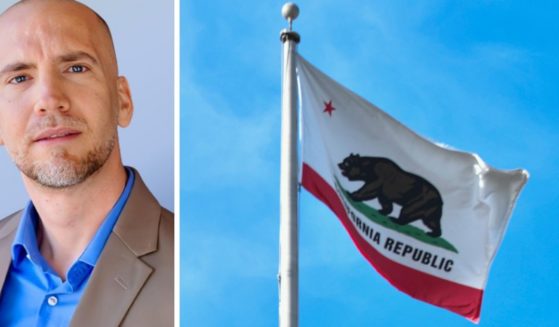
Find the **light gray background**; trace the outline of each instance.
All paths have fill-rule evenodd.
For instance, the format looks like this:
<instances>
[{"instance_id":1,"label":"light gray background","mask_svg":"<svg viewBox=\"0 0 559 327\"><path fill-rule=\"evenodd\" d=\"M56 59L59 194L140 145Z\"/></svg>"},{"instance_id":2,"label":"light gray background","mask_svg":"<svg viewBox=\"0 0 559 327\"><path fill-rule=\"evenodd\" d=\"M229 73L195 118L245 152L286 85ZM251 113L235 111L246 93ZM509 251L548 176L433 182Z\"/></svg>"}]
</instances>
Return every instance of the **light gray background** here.
<instances>
[{"instance_id":1,"label":"light gray background","mask_svg":"<svg viewBox=\"0 0 559 327\"><path fill-rule=\"evenodd\" d=\"M111 29L116 49L120 75L126 76L130 84L135 109L133 119L129 127L119 130L119 135L124 163L138 169L143 179L162 205L173 210L174 155L173 140L174 136L173 127L173 84L174 76L173 55L173 1L123 0L114 1L100 0L85 0L81 2L98 12L107 22ZM4 147L0 147L0 219L24 206L28 200L19 172L9 157ZM0 12L17 1L0 0Z\"/></svg>"}]
</instances>

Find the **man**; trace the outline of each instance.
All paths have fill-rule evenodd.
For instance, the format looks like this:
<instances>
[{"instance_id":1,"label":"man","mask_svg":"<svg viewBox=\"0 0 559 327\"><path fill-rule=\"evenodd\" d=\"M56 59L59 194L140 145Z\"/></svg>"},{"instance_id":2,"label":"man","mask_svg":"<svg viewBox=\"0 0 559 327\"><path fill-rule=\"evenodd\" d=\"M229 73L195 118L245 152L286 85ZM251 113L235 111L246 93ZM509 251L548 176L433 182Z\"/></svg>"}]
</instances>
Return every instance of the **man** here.
<instances>
[{"instance_id":1,"label":"man","mask_svg":"<svg viewBox=\"0 0 559 327\"><path fill-rule=\"evenodd\" d=\"M133 107L127 79L118 75L115 51L109 29L103 19L86 6L72 0L25 0L17 3L0 15L0 131L0 140L21 173L24 185L32 201L26 208L0 221L0 326L171 326L173 319L173 218L171 213L161 207L145 186L138 172L122 164L117 128L127 126L131 120Z\"/></svg>"}]
</instances>

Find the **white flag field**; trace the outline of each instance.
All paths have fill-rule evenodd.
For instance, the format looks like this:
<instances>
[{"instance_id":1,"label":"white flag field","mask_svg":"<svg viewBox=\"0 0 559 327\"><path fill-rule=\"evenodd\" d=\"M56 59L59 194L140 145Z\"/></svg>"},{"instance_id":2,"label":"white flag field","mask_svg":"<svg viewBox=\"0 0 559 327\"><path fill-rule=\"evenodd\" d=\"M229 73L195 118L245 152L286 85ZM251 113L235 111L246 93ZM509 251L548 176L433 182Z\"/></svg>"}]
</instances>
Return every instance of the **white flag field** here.
<instances>
[{"instance_id":1,"label":"white flag field","mask_svg":"<svg viewBox=\"0 0 559 327\"><path fill-rule=\"evenodd\" d=\"M501 171L488 166L477 155L448 149L424 139L379 109L325 75L297 54L296 59L302 117L302 167L301 182L306 189L329 207L339 219L362 254L382 276L398 289L417 299L445 308L475 322L479 321L482 298L491 265L502 240L516 200L528 177L526 170Z\"/></svg>"}]
</instances>

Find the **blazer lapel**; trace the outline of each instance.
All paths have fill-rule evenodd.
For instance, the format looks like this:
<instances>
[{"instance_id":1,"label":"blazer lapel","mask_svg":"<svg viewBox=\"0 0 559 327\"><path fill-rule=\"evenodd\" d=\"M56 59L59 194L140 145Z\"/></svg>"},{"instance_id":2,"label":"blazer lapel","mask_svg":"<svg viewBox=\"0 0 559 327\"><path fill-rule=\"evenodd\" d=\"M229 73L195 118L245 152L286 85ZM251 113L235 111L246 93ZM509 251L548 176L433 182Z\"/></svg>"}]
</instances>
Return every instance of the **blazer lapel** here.
<instances>
[{"instance_id":1,"label":"blazer lapel","mask_svg":"<svg viewBox=\"0 0 559 327\"><path fill-rule=\"evenodd\" d=\"M0 221L0 291L3 287L3 285L12 260L11 250L16 231L21 217L21 211L20 211Z\"/></svg>"},{"instance_id":2,"label":"blazer lapel","mask_svg":"<svg viewBox=\"0 0 559 327\"><path fill-rule=\"evenodd\" d=\"M118 326L132 303L153 270L140 260L113 234L106 244L107 250L110 246L110 251L106 251L97 263L87 287L72 319L71 326Z\"/></svg>"},{"instance_id":3,"label":"blazer lapel","mask_svg":"<svg viewBox=\"0 0 559 327\"><path fill-rule=\"evenodd\" d=\"M153 269L143 262L140 257L157 250L158 229L161 210L160 206L143 182L136 171L135 182L128 200L117 222L93 271L85 291L71 321L71 326L85 327L90 326L117 326L121 323L134 300L148 279Z\"/></svg>"}]
</instances>

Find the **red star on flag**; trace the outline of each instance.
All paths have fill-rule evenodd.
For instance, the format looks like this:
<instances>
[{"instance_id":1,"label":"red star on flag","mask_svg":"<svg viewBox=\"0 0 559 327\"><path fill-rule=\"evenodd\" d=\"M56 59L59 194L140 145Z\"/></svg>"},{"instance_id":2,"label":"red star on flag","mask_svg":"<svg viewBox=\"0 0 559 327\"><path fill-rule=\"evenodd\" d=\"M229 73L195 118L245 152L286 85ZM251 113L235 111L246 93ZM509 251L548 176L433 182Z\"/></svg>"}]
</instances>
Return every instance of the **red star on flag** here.
<instances>
[{"instance_id":1,"label":"red star on flag","mask_svg":"<svg viewBox=\"0 0 559 327\"><path fill-rule=\"evenodd\" d=\"M329 102L324 102L325 107L323 111L324 112L328 113L331 118L332 114L332 113L336 108L333 107L331 99Z\"/></svg>"}]
</instances>

